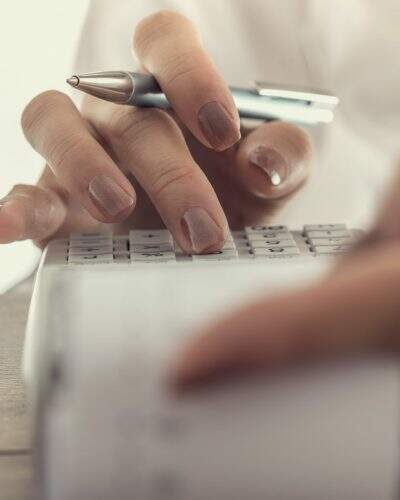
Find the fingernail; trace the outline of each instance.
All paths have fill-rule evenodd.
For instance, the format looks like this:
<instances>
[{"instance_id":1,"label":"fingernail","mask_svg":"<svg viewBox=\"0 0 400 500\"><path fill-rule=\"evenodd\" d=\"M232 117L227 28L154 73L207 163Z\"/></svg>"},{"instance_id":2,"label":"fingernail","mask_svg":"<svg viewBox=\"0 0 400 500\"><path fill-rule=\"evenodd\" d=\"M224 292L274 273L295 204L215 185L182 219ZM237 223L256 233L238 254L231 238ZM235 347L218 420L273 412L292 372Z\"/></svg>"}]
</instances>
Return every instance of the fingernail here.
<instances>
[{"instance_id":1,"label":"fingernail","mask_svg":"<svg viewBox=\"0 0 400 500\"><path fill-rule=\"evenodd\" d=\"M269 183L274 187L276 187L283 183L287 175L288 166L283 157L274 149L263 146L258 146L249 154L249 161L251 164L260 168L266 173Z\"/></svg>"},{"instance_id":2,"label":"fingernail","mask_svg":"<svg viewBox=\"0 0 400 500\"><path fill-rule=\"evenodd\" d=\"M92 200L101 211L110 216L115 216L133 205L134 201L133 197L127 193L112 179L104 175L99 175L91 180L88 188L89 194Z\"/></svg>"},{"instance_id":3,"label":"fingernail","mask_svg":"<svg viewBox=\"0 0 400 500\"><path fill-rule=\"evenodd\" d=\"M207 140L214 149L220 151L227 149L236 143L240 138L240 126L216 100L203 105L200 109L198 114L198 118L201 129Z\"/></svg>"},{"instance_id":4,"label":"fingernail","mask_svg":"<svg viewBox=\"0 0 400 500\"><path fill-rule=\"evenodd\" d=\"M189 241L193 253L200 253L215 250L222 247L226 236L224 230L220 228L203 208L195 207L188 210L184 215L182 219L182 226L185 234Z\"/></svg>"}]
</instances>

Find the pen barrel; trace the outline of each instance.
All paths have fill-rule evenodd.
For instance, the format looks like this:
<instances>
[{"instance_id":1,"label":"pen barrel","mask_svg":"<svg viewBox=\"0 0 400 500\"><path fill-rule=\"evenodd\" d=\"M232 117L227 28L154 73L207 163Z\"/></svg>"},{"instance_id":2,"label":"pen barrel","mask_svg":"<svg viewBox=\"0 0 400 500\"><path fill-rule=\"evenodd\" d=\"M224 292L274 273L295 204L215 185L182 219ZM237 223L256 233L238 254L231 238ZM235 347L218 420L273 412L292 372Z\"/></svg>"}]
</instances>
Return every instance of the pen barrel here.
<instances>
[{"instance_id":1,"label":"pen barrel","mask_svg":"<svg viewBox=\"0 0 400 500\"><path fill-rule=\"evenodd\" d=\"M135 73L128 73L128 74L132 81L132 86L133 90L126 103L129 105L141 107L154 107L166 110L171 108L171 107L165 95L162 91L157 81L152 75Z\"/></svg>"},{"instance_id":2,"label":"pen barrel","mask_svg":"<svg viewBox=\"0 0 400 500\"><path fill-rule=\"evenodd\" d=\"M314 125L318 123L327 123L331 121L333 117L333 113L331 109L324 109L324 107L316 106L310 101L306 101L303 99L286 99L278 97L268 97L261 95L257 90L238 87L230 87L231 92L240 117L246 119L254 119L267 121L272 120L282 120L302 124ZM171 109L171 105L153 75L134 73L127 73L132 81L132 92L125 104L141 107L155 107L161 109L167 110Z\"/></svg>"}]
</instances>

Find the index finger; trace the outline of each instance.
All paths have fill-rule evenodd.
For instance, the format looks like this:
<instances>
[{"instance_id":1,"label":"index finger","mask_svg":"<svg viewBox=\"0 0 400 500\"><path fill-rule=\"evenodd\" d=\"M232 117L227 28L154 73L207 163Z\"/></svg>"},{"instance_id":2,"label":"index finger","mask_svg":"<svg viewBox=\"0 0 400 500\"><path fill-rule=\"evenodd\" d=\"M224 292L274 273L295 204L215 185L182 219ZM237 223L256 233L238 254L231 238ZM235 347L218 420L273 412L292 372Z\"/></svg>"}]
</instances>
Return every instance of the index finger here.
<instances>
[{"instance_id":1,"label":"index finger","mask_svg":"<svg viewBox=\"0 0 400 500\"><path fill-rule=\"evenodd\" d=\"M228 149L240 139L240 123L238 113L228 87L223 78L203 48L200 36L194 24L184 16L175 12L163 11L145 18L139 23L136 29L133 42L134 50L143 66L154 75L178 116L201 143L218 151Z\"/></svg>"}]
</instances>

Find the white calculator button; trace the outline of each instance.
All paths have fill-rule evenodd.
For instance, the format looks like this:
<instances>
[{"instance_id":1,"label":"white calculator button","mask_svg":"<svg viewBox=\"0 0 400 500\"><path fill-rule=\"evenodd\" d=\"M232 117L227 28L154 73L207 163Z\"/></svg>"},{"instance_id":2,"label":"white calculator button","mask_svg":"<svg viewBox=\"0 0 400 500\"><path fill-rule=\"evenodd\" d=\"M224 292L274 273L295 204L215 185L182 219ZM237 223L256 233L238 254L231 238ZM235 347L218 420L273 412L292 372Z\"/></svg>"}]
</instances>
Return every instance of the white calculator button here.
<instances>
[{"instance_id":1,"label":"white calculator button","mask_svg":"<svg viewBox=\"0 0 400 500\"><path fill-rule=\"evenodd\" d=\"M70 256L75 255L108 255L106 254L112 255L113 251L112 245L110 249L110 247L96 247L92 246L94 247L80 248L70 248L69 250L69 254Z\"/></svg>"},{"instance_id":2,"label":"white calculator button","mask_svg":"<svg viewBox=\"0 0 400 500\"><path fill-rule=\"evenodd\" d=\"M304 233L306 233L310 231L319 231L340 230L345 230L346 228L346 224L315 224L311 225L304 225Z\"/></svg>"},{"instance_id":3,"label":"white calculator button","mask_svg":"<svg viewBox=\"0 0 400 500\"><path fill-rule=\"evenodd\" d=\"M99 255L93 254L89 254L91 255L70 255L68 259L69 264L70 263L77 264L86 264L107 263L112 263L114 259L112 254Z\"/></svg>"},{"instance_id":4,"label":"white calculator button","mask_svg":"<svg viewBox=\"0 0 400 500\"><path fill-rule=\"evenodd\" d=\"M85 247L96 246L112 245L113 243L112 238L102 237L104 238L86 238L74 239L70 240L69 246L73 248L77 247L81 248Z\"/></svg>"},{"instance_id":5,"label":"white calculator button","mask_svg":"<svg viewBox=\"0 0 400 500\"><path fill-rule=\"evenodd\" d=\"M264 257L271 258L278 258L295 257L300 255L300 250L296 247L291 247L287 248L281 247L276 247L272 248L255 248L253 251L256 258L261 257L266 258Z\"/></svg>"},{"instance_id":6,"label":"white calculator button","mask_svg":"<svg viewBox=\"0 0 400 500\"><path fill-rule=\"evenodd\" d=\"M297 246L294 240L292 239L261 239L263 240L259 240L251 241L251 247L254 248L264 248L285 247L283 248L295 247Z\"/></svg>"},{"instance_id":7,"label":"white calculator button","mask_svg":"<svg viewBox=\"0 0 400 500\"><path fill-rule=\"evenodd\" d=\"M147 252L137 252L131 253L131 262L147 262L151 263L160 262L176 262L175 254L172 252L153 252L149 251Z\"/></svg>"},{"instance_id":8,"label":"white calculator button","mask_svg":"<svg viewBox=\"0 0 400 500\"><path fill-rule=\"evenodd\" d=\"M113 242L111 238L109 239L104 239L82 240L71 240L69 246L71 248L78 248L99 247L105 247L112 248L113 246Z\"/></svg>"},{"instance_id":9,"label":"white calculator button","mask_svg":"<svg viewBox=\"0 0 400 500\"><path fill-rule=\"evenodd\" d=\"M349 244L351 241L351 237L330 237L328 238L311 238L310 237L309 242L313 247L320 246L328 246L344 244Z\"/></svg>"},{"instance_id":10,"label":"white calculator button","mask_svg":"<svg viewBox=\"0 0 400 500\"><path fill-rule=\"evenodd\" d=\"M270 231L265 231L267 232L255 233L251 233L248 235L248 239L251 244L255 241L276 240L289 240L294 241L292 234L288 232L289 233L277 233Z\"/></svg>"},{"instance_id":11,"label":"white calculator button","mask_svg":"<svg viewBox=\"0 0 400 500\"><path fill-rule=\"evenodd\" d=\"M193 255L192 257L193 261L211 261L226 260L237 259L238 257L238 253L236 249L223 249L218 251L208 254Z\"/></svg>"},{"instance_id":12,"label":"white calculator button","mask_svg":"<svg viewBox=\"0 0 400 500\"><path fill-rule=\"evenodd\" d=\"M141 253L150 251L151 252L173 252L174 249L173 244L169 243L144 243L146 244L138 243L134 243L129 246L131 247L130 248L131 252L135 252Z\"/></svg>"},{"instance_id":13,"label":"white calculator button","mask_svg":"<svg viewBox=\"0 0 400 500\"><path fill-rule=\"evenodd\" d=\"M344 253L350 249L350 245L333 245L331 246L316 246L313 250L315 251L316 255L330 255Z\"/></svg>"},{"instance_id":14,"label":"white calculator button","mask_svg":"<svg viewBox=\"0 0 400 500\"><path fill-rule=\"evenodd\" d=\"M343 238L344 237L351 237L351 232L348 230L344 229L342 230L329 230L313 231L309 231L305 234L310 238L322 238L339 237Z\"/></svg>"},{"instance_id":15,"label":"white calculator button","mask_svg":"<svg viewBox=\"0 0 400 500\"><path fill-rule=\"evenodd\" d=\"M70 240L78 240L97 239L112 238L112 234L107 232L84 232L82 233L71 233L70 238Z\"/></svg>"},{"instance_id":16,"label":"white calculator button","mask_svg":"<svg viewBox=\"0 0 400 500\"><path fill-rule=\"evenodd\" d=\"M269 226L265 225L257 225L253 226L249 226L245 228L246 233L248 234L262 232L266 232L264 231L271 232L279 233L284 232L288 232L288 228L286 226L282 225L273 225Z\"/></svg>"},{"instance_id":17,"label":"white calculator button","mask_svg":"<svg viewBox=\"0 0 400 500\"><path fill-rule=\"evenodd\" d=\"M129 234L130 239L130 243L133 247L136 244L145 244L149 243L156 244L163 244L167 243L173 246L173 241L171 233L167 230L156 230L152 231L142 230L131 230Z\"/></svg>"}]
</instances>

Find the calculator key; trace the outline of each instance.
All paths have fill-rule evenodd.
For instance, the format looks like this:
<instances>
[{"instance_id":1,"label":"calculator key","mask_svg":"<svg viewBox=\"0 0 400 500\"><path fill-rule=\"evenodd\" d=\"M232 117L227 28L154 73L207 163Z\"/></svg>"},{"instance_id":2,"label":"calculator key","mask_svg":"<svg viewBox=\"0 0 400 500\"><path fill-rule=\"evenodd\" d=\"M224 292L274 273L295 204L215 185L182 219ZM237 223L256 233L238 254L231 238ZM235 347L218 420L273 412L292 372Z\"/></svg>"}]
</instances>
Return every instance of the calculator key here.
<instances>
[{"instance_id":1,"label":"calculator key","mask_svg":"<svg viewBox=\"0 0 400 500\"><path fill-rule=\"evenodd\" d=\"M347 252L350 248L350 245L333 245L331 246L317 246L313 249L316 255L330 255L339 254Z\"/></svg>"},{"instance_id":2,"label":"calculator key","mask_svg":"<svg viewBox=\"0 0 400 500\"><path fill-rule=\"evenodd\" d=\"M238 257L238 253L236 249L223 249L219 251L218 251L208 254L193 255L192 257L193 261L213 261L228 260L237 259Z\"/></svg>"},{"instance_id":3,"label":"calculator key","mask_svg":"<svg viewBox=\"0 0 400 500\"><path fill-rule=\"evenodd\" d=\"M92 246L94 247L80 248L70 248L69 251L69 255L108 255L106 254L112 255L113 251L112 245L111 247L96 247Z\"/></svg>"},{"instance_id":4,"label":"calculator key","mask_svg":"<svg viewBox=\"0 0 400 500\"><path fill-rule=\"evenodd\" d=\"M265 225L256 225L254 226L249 226L245 228L245 230L247 234L263 232L276 232L274 233L288 232L288 228L286 226L282 225L273 225L269 226Z\"/></svg>"},{"instance_id":5,"label":"calculator key","mask_svg":"<svg viewBox=\"0 0 400 500\"><path fill-rule=\"evenodd\" d=\"M86 248L92 246L113 246L113 242L112 238L98 238L94 239L82 239L70 240L69 245L70 248Z\"/></svg>"},{"instance_id":6,"label":"calculator key","mask_svg":"<svg viewBox=\"0 0 400 500\"><path fill-rule=\"evenodd\" d=\"M348 230L344 229L342 230L333 230L313 231L309 231L305 234L310 238L322 238L339 237L344 238L342 237L347 237L347 238L351 237L351 232Z\"/></svg>"},{"instance_id":7,"label":"calculator key","mask_svg":"<svg viewBox=\"0 0 400 500\"><path fill-rule=\"evenodd\" d=\"M348 237L340 237L318 238L310 238L309 241L312 247L321 246L328 246L345 244L349 244L351 242L351 238L350 236Z\"/></svg>"},{"instance_id":8,"label":"calculator key","mask_svg":"<svg viewBox=\"0 0 400 500\"><path fill-rule=\"evenodd\" d=\"M295 247L297 246L295 241L292 239L261 239L259 240L251 241L250 244L252 248L264 248L285 247L283 248Z\"/></svg>"},{"instance_id":9,"label":"calculator key","mask_svg":"<svg viewBox=\"0 0 400 500\"><path fill-rule=\"evenodd\" d=\"M91 253L89 252L96 253L112 253L113 251L113 246L111 242L110 244L92 245L80 245L70 246L69 249L69 253L76 253L74 254L81 253Z\"/></svg>"},{"instance_id":10,"label":"calculator key","mask_svg":"<svg viewBox=\"0 0 400 500\"><path fill-rule=\"evenodd\" d=\"M304 233L306 233L310 231L320 231L341 230L345 230L346 228L346 224L314 224L310 225L304 225Z\"/></svg>"},{"instance_id":11,"label":"calculator key","mask_svg":"<svg viewBox=\"0 0 400 500\"><path fill-rule=\"evenodd\" d=\"M78 264L91 264L108 263L112 263L114 259L112 254L99 255L95 254L88 255L71 255L67 258L69 263Z\"/></svg>"},{"instance_id":12,"label":"calculator key","mask_svg":"<svg viewBox=\"0 0 400 500\"><path fill-rule=\"evenodd\" d=\"M173 239L171 233L167 230L156 230L152 231L142 230L131 230L129 234L130 242L132 246L136 244L145 244L149 243L156 244L167 244L173 245Z\"/></svg>"},{"instance_id":13,"label":"calculator key","mask_svg":"<svg viewBox=\"0 0 400 500\"><path fill-rule=\"evenodd\" d=\"M131 262L146 262L150 263L161 262L176 262L175 254L172 252L153 252L147 251L149 252L137 252L131 253Z\"/></svg>"},{"instance_id":14,"label":"calculator key","mask_svg":"<svg viewBox=\"0 0 400 500\"><path fill-rule=\"evenodd\" d=\"M86 238L74 239L70 240L69 244L70 248L77 248L75 247L81 248L93 246L112 246L113 242L112 238L110 237L105 237L101 238Z\"/></svg>"},{"instance_id":15,"label":"calculator key","mask_svg":"<svg viewBox=\"0 0 400 500\"><path fill-rule=\"evenodd\" d=\"M142 253L147 251L154 252L173 252L174 249L173 244L169 243L148 243L144 244L140 243L134 243L129 246L131 247L130 248L131 252L135 252Z\"/></svg>"},{"instance_id":16,"label":"calculator key","mask_svg":"<svg viewBox=\"0 0 400 500\"><path fill-rule=\"evenodd\" d=\"M270 231L269 232L255 233L250 233L248 236L248 240L252 245L254 241L275 240L285 240L294 241L294 239L291 233L277 233Z\"/></svg>"},{"instance_id":17,"label":"calculator key","mask_svg":"<svg viewBox=\"0 0 400 500\"><path fill-rule=\"evenodd\" d=\"M78 233L74 232L76 233L71 233L70 238L70 240L79 240L98 239L107 239L112 238L112 233L110 232L88 232Z\"/></svg>"},{"instance_id":18,"label":"calculator key","mask_svg":"<svg viewBox=\"0 0 400 500\"><path fill-rule=\"evenodd\" d=\"M283 247L276 247L272 248L256 248L252 250L256 258L260 257L265 258L286 258L295 257L300 255L300 250L296 247L291 247L287 248Z\"/></svg>"}]
</instances>

